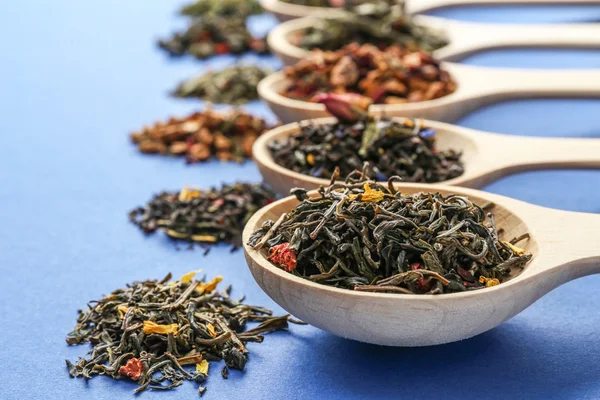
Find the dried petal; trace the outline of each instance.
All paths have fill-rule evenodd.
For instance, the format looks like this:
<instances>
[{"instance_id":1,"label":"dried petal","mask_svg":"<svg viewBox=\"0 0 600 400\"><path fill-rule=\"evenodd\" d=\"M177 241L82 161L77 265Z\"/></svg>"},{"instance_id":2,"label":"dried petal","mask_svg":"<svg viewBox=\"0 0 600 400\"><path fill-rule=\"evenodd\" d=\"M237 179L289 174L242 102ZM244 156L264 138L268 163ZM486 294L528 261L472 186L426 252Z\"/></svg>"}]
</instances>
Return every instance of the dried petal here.
<instances>
[{"instance_id":1,"label":"dried petal","mask_svg":"<svg viewBox=\"0 0 600 400\"><path fill-rule=\"evenodd\" d=\"M290 243L285 243L274 246L269 249L269 260L278 265L283 266L284 270L290 272L294 270L297 265L296 252L290 248Z\"/></svg>"},{"instance_id":2,"label":"dried petal","mask_svg":"<svg viewBox=\"0 0 600 400\"><path fill-rule=\"evenodd\" d=\"M149 320L147 321L143 321L143 332L147 334L154 334L167 335L172 332L173 334L177 333L178 328L178 324L161 325Z\"/></svg>"},{"instance_id":3,"label":"dried petal","mask_svg":"<svg viewBox=\"0 0 600 400\"><path fill-rule=\"evenodd\" d=\"M118 372L121 375L127 376L133 380L136 381L139 379L143 371L143 367L142 363L139 359L135 358L131 358L125 365L120 367Z\"/></svg>"}]
</instances>

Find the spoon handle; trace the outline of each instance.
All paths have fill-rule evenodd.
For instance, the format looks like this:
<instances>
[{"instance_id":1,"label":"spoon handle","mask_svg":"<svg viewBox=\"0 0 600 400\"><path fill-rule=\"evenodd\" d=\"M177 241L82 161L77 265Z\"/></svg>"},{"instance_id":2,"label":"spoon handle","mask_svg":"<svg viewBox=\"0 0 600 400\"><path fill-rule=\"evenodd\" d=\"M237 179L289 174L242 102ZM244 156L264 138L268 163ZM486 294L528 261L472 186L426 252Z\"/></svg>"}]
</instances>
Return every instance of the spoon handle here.
<instances>
[{"instance_id":1,"label":"spoon handle","mask_svg":"<svg viewBox=\"0 0 600 400\"><path fill-rule=\"evenodd\" d=\"M474 101L480 106L508 99L539 97L600 97L600 70L549 70L493 68L469 66L447 63L446 65L459 83L459 87L456 93L454 102L460 99ZM447 96L449 102L451 96Z\"/></svg>"},{"instance_id":2,"label":"spoon handle","mask_svg":"<svg viewBox=\"0 0 600 400\"><path fill-rule=\"evenodd\" d=\"M518 47L560 47L583 48L600 48L600 25L588 24L523 25L467 23L441 19L433 17L420 18L430 25L437 25L448 34L450 44L436 51L436 57L446 61L455 61L477 52L487 49Z\"/></svg>"},{"instance_id":3,"label":"spoon handle","mask_svg":"<svg viewBox=\"0 0 600 400\"><path fill-rule=\"evenodd\" d=\"M580 139L527 137L500 135L494 136L501 136L503 140L497 140L492 150L494 154L501 158L505 168L512 168L517 172L523 170L554 168L600 168L600 138Z\"/></svg>"},{"instance_id":4,"label":"spoon handle","mask_svg":"<svg viewBox=\"0 0 600 400\"><path fill-rule=\"evenodd\" d=\"M440 8L458 6L479 6L502 5L533 5L537 4L542 5L591 5L600 4L600 0L514 0L407 0L406 8L408 12L413 14L420 13Z\"/></svg>"},{"instance_id":5,"label":"spoon handle","mask_svg":"<svg viewBox=\"0 0 600 400\"><path fill-rule=\"evenodd\" d=\"M598 214L563 211L553 209L541 208L541 212L532 215L536 220L533 234L538 238L539 256L531 273L542 272L550 272L565 276L559 278L560 284L590 274L600 273L600 215Z\"/></svg>"}]
</instances>

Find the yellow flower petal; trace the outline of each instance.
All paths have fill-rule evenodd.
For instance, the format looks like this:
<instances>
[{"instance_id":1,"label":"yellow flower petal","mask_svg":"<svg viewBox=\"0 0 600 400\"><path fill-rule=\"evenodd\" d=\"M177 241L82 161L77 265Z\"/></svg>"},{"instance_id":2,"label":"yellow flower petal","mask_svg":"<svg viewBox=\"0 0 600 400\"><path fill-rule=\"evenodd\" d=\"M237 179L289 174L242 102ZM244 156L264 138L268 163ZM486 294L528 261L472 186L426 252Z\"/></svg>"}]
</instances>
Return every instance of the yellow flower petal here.
<instances>
[{"instance_id":1,"label":"yellow flower petal","mask_svg":"<svg viewBox=\"0 0 600 400\"><path fill-rule=\"evenodd\" d=\"M212 279L210 282L206 283L203 282L199 284L196 290L200 292L201 294L207 292L212 292L216 287L223 279L223 277L219 275Z\"/></svg>"},{"instance_id":2,"label":"yellow flower petal","mask_svg":"<svg viewBox=\"0 0 600 400\"><path fill-rule=\"evenodd\" d=\"M483 276L481 276L480 275L479 282L486 285L486 287L492 287L500 284L500 282L498 279L494 278L487 278Z\"/></svg>"},{"instance_id":3,"label":"yellow flower petal","mask_svg":"<svg viewBox=\"0 0 600 400\"><path fill-rule=\"evenodd\" d=\"M371 202L375 203L379 202L384 199L385 195L382 191L377 190L373 190L368 183L364 183L364 192L361 199L362 202ZM358 196L358 194L354 194L349 196L350 200L355 200Z\"/></svg>"},{"instance_id":4,"label":"yellow flower petal","mask_svg":"<svg viewBox=\"0 0 600 400\"><path fill-rule=\"evenodd\" d=\"M187 186L186 186L180 191L179 196L179 200L182 201L188 201L194 198L200 197L201 193L201 191L199 190L193 189Z\"/></svg>"},{"instance_id":5,"label":"yellow flower petal","mask_svg":"<svg viewBox=\"0 0 600 400\"><path fill-rule=\"evenodd\" d=\"M196 271L192 271L182 276L179 281L185 283L190 283L194 276L202 271L201 269L200 269Z\"/></svg>"},{"instance_id":6,"label":"yellow flower petal","mask_svg":"<svg viewBox=\"0 0 600 400\"><path fill-rule=\"evenodd\" d=\"M200 363L196 364L196 371L197 371L205 375L208 375L209 363L207 360L203 359Z\"/></svg>"},{"instance_id":7,"label":"yellow flower petal","mask_svg":"<svg viewBox=\"0 0 600 400\"><path fill-rule=\"evenodd\" d=\"M208 235L193 235L190 237L192 241L198 242L208 242L213 243L217 242L217 238L218 239L216 236Z\"/></svg>"},{"instance_id":8,"label":"yellow flower petal","mask_svg":"<svg viewBox=\"0 0 600 400\"><path fill-rule=\"evenodd\" d=\"M522 248L515 246L508 242L504 241L502 243L509 247L513 252L513 253L517 255L521 255L525 254L525 250Z\"/></svg>"},{"instance_id":9,"label":"yellow flower petal","mask_svg":"<svg viewBox=\"0 0 600 400\"><path fill-rule=\"evenodd\" d=\"M156 334L167 335L171 333L175 334L178 329L178 324L160 325L152 321L143 321L143 332L147 334Z\"/></svg>"},{"instance_id":10,"label":"yellow flower petal","mask_svg":"<svg viewBox=\"0 0 600 400\"><path fill-rule=\"evenodd\" d=\"M306 160L308 164L312 166L313 165L315 164L315 158L313 154L309 154L306 156Z\"/></svg>"},{"instance_id":11,"label":"yellow flower petal","mask_svg":"<svg viewBox=\"0 0 600 400\"><path fill-rule=\"evenodd\" d=\"M213 325L209 323L208 322L207 327L208 332L213 338L217 336L217 334Z\"/></svg>"}]
</instances>

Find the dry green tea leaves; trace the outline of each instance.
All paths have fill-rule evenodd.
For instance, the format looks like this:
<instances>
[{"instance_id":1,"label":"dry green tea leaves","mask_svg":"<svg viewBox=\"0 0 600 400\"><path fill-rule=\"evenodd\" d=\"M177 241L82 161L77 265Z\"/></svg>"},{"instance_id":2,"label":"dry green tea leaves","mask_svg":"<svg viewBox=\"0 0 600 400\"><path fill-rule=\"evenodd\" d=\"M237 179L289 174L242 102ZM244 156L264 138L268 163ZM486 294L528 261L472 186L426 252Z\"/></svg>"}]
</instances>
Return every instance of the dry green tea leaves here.
<instances>
[{"instance_id":1,"label":"dry green tea leaves","mask_svg":"<svg viewBox=\"0 0 600 400\"><path fill-rule=\"evenodd\" d=\"M190 54L199 59L207 58L214 55L227 54L240 54L252 51L259 54L265 54L269 52L264 38L254 38L246 27L246 18L234 17L214 17L206 16L192 22L191 26L184 33L176 33L168 40L161 40L157 43L172 56L181 56L185 54Z\"/></svg>"},{"instance_id":2,"label":"dry green tea leaves","mask_svg":"<svg viewBox=\"0 0 600 400\"><path fill-rule=\"evenodd\" d=\"M104 375L116 379L131 379L139 384L136 393L149 389L156 390L168 390L181 385L185 380L194 381L199 385L198 391L201 396L207 388L200 385L206 380L211 362L224 360L227 368L243 370L248 359L247 342L263 342L265 333L289 328L287 323L302 323L287 316L273 317L271 311L263 307L247 305L230 297L231 286L219 292L215 289L223 277L218 276L209 281L194 279L196 272L184 274L179 281L170 282L171 273L161 281L153 280L132 283L98 300L90 301L87 308L79 311L79 316L74 330L66 336L66 342L70 345L90 343L92 349L87 356L73 362L65 360L70 376L89 379L96 375ZM248 321L261 323L250 329L246 327Z\"/></svg>"},{"instance_id":3,"label":"dry green tea leaves","mask_svg":"<svg viewBox=\"0 0 600 400\"><path fill-rule=\"evenodd\" d=\"M145 233L150 234L160 229L173 239L186 241L193 243L212 244L222 242L232 244L232 251L240 248L242 241L241 237L243 228L252 215L259 209L275 200L275 194L263 184L237 183L231 185L223 185L220 189L212 188L205 190L187 187L178 192L162 192L154 196L146 206L136 208L130 212L129 219Z\"/></svg>"},{"instance_id":4,"label":"dry green tea leaves","mask_svg":"<svg viewBox=\"0 0 600 400\"><path fill-rule=\"evenodd\" d=\"M257 138L269 128L264 120L239 110L228 112L214 112L210 108L203 112L197 112L182 118L172 118L163 122L159 121L153 125L144 127L141 131L131 133L131 139L138 147L141 152L151 154L161 154L175 156L185 156L187 163L203 162L214 156L223 161L234 161L240 163L247 159L252 157L252 146Z\"/></svg>"},{"instance_id":5,"label":"dry green tea leaves","mask_svg":"<svg viewBox=\"0 0 600 400\"><path fill-rule=\"evenodd\" d=\"M346 45L353 43L366 44L373 44L379 48L383 48L393 45L399 45L411 51L422 50L428 52L447 46L448 41L443 34L414 23L409 15L404 15L399 7L392 7L386 12L382 13L370 8L363 8L354 13L349 13L343 16L330 17L319 21L309 28L291 37L290 41L297 46L309 50L316 49L334 51L342 48Z\"/></svg>"},{"instance_id":6,"label":"dry green tea leaves","mask_svg":"<svg viewBox=\"0 0 600 400\"><path fill-rule=\"evenodd\" d=\"M436 147L435 130L427 127L423 121L401 118L369 117L365 113L358 121L319 125L307 121L300 125L300 131L283 140L270 142L268 146L274 162L290 170L315 177L328 179L338 167L342 176L346 176L363 165L366 160L374 167L369 170L370 178L386 182L391 176L399 176L404 182L440 182L460 176L464 171L460 152L453 150L440 151ZM328 107L329 112L335 113L339 108L334 110Z\"/></svg>"},{"instance_id":7,"label":"dry green tea leaves","mask_svg":"<svg viewBox=\"0 0 600 400\"><path fill-rule=\"evenodd\" d=\"M181 10L181 14L184 15L198 17L204 16L239 17L245 18L250 15L263 13L263 10L258 0L198 0L185 6Z\"/></svg>"},{"instance_id":8,"label":"dry green tea leaves","mask_svg":"<svg viewBox=\"0 0 600 400\"><path fill-rule=\"evenodd\" d=\"M254 66L234 66L217 71L209 72L180 84L172 94L177 97L196 97L214 103L221 103L239 105L258 99L257 86L260 81L270 73L270 71Z\"/></svg>"},{"instance_id":9,"label":"dry green tea leaves","mask_svg":"<svg viewBox=\"0 0 600 400\"><path fill-rule=\"evenodd\" d=\"M248 244L257 249L265 248L269 261L289 272L322 284L361 291L415 294L440 294L476 290L500 284L513 270L523 268L533 256L515 244L528 237L527 233L508 242L501 239L492 214L486 215L483 209L464 196L453 194L428 193L402 194L394 189L393 184L399 178L391 177L387 185L365 179L366 172L356 171L348 176L344 183L335 183L319 190L319 197L309 198L306 191L301 189L291 190L301 203L277 221L268 221L250 237Z\"/></svg>"},{"instance_id":10,"label":"dry green tea leaves","mask_svg":"<svg viewBox=\"0 0 600 400\"><path fill-rule=\"evenodd\" d=\"M403 7L404 0L280 0L286 3L305 6L318 7L322 7L345 8L351 11L354 7L367 6L385 7L386 8L390 6L396 5Z\"/></svg>"},{"instance_id":11,"label":"dry green tea leaves","mask_svg":"<svg viewBox=\"0 0 600 400\"><path fill-rule=\"evenodd\" d=\"M310 57L284 69L286 77L290 82L281 95L298 100L316 102L320 93L351 93L362 97L365 102L377 104L398 104L430 100L445 96L454 92L457 86L448 72L440 68L439 62L423 51L412 52L400 46L394 45L381 50L372 45L351 44L335 52L314 50Z\"/></svg>"}]
</instances>

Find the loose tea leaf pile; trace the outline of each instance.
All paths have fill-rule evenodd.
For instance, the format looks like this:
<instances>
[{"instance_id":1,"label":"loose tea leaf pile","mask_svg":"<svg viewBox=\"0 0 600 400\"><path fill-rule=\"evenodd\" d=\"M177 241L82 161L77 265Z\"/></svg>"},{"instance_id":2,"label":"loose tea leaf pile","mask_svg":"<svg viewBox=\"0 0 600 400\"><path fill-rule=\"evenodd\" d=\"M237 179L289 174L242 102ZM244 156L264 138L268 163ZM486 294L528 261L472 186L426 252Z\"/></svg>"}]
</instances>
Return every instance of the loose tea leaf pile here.
<instances>
[{"instance_id":1,"label":"loose tea leaf pile","mask_svg":"<svg viewBox=\"0 0 600 400\"><path fill-rule=\"evenodd\" d=\"M464 196L433 193L402 194L394 189L393 184L398 178L392 177L386 185L364 179L367 173L357 171L347 177L344 183L335 183L319 190L319 197L310 199L304 189L292 190L300 202L291 212L282 215L276 222L268 221L250 237L248 244L256 249L267 248L267 258L274 264L294 274L323 284L362 291L414 294L439 294L481 289L500 284L512 270L524 267L532 256L514 244L528 237L526 234L509 242L501 240L492 214L488 214L488 224L484 210Z\"/></svg>"},{"instance_id":2,"label":"loose tea leaf pile","mask_svg":"<svg viewBox=\"0 0 600 400\"><path fill-rule=\"evenodd\" d=\"M168 236L175 239L207 244L224 242L232 244L232 252L240 247L242 230L249 218L260 208L274 201L276 196L272 191L262 184L237 183L233 185L223 185L220 189L212 188L208 190L185 188L178 192L162 192L154 196L152 200L144 207L140 207L131 211L129 215L130 220L147 234L152 233L159 229L164 230Z\"/></svg>"},{"instance_id":3,"label":"loose tea leaf pile","mask_svg":"<svg viewBox=\"0 0 600 400\"><path fill-rule=\"evenodd\" d=\"M142 130L131 134L131 139L138 147L141 152L151 154L161 154L177 156L185 156L187 162L192 163L205 161L214 156L220 160L242 162L246 159L252 157L252 146L258 136L265 132L269 128L264 120L238 110L226 113L213 112L210 108L203 112L197 112L183 118L171 118L165 122L158 122L151 126L146 126Z\"/></svg>"},{"instance_id":4,"label":"loose tea leaf pile","mask_svg":"<svg viewBox=\"0 0 600 400\"><path fill-rule=\"evenodd\" d=\"M227 54L240 54L251 51L261 54L268 54L268 48L264 39L253 37L246 27L246 18L234 17L214 17L206 16L192 22L191 26L184 33L176 33L168 40L161 40L157 43L172 56L181 56L188 53L199 59L207 58L214 55Z\"/></svg>"},{"instance_id":5,"label":"loose tea leaf pile","mask_svg":"<svg viewBox=\"0 0 600 400\"><path fill-rule=\"evenodd\" d=\"M93 348L86 358L79 358L75 363L65 360L71 376L89 379L96 375L105 375L115 379L131 379L139 384L136 393L149 389L164 390L175 388L187 380L201 384L207 378L210 362L224 360L226 365L222 372L225 377L229 368L243 370L249 357L245 342L263 342L263 334L288 328L288 322L301 323L287 316L273 317L271 311L262 307L247 305L230 297L231 286L220 292L214 290L223 277L218 276L209 282L194 279L195 273L189 273L177 281L170 283L171 273L161 281L153 280L133 283L99 300L90 301L86 310L80 310L76 328L65 338L68 345L90 343ZM246 330L247 321L261 322L257 327ZM198 393L203 394L205 387L199 386ZM196 366L193 371L185 366Z\"/></svg>"},{"instance_id":6,"label":"loose tea leaf pile","mask_svg":"<svg viewBox=\"0 0 600 400\"><path fill-rule=\"evenodd\" d=\"M318 7L351 8L358 6L365 5L371 5L386 6L398 4L401 5L405 2L402 0L280 0L286 3L305 6Z\"/></svg>"},{"instance_id":7,"label":"loose tea leaf pile","mask_svg":"<svg viewBox=\"0 0 600 400\"><path fill-rule=\"evenodd\" d=\"M177 97L197 97L213 103L242 104L258 99L257 86L260 81L269 74L269 71L255 66L236 66L223 69L219 71L209 72L180 84L172 94Z\"/></svg>"},{"instance_id":8,"label":"loose tea leaf pile","mask_svg":"<svg viewBox=\"0 0 600 400\"><path fill-rule=\"evenodd\" d=\"M440 68L439 62L423 51L411 52L400 46L395 45L382 50L372 45L351 44L336 52L324 52L316 49L310 57L284 69L286 77L290 82L281 95L294 99L314 102L318 101L318 93L353 93L363 98L365 102L380 104L397 104L430 100L445 96L455 91L456 85L448 73Z\"/></svg>"},{"instance_id":9,"label":"loose tea leaf pile","mask_svg":"<svg viewBox=\"0 0 600 400\"><path fill-rule=\"evenodd\" d=\"M245 18L250 15L263 13L263 10L258 0L198 0L181 8L181 14L184 15L197 17L204 16L215 16L240 17Z\"/></svg>"},{"instance_id":10,"label":"loose tea leaf pile","mask_svg":"<svg viewBox=\"0 0 600 400\"><path fill-rule=\"evenodd\" d=\"M351 43L372 44L380 48L396 45L404 47L411 51L422 50L428 52L434 51L447 45L448 41L442 33L433 31L423 26L414 23L409 15L404 15L399 7L391 7L387 13L381 13L371 7L363 7L357 9L356 13L349 13L343 16L330 17L320 20L312 26L291 38L291 42L297 46L308 50L317 49L335 51Z\"/></svg>"},{"instance_id":11,"label":"loose tea leaf pile","mask_svg":"<svg viewBox=\"0 0 600 400\"><path fill-rule=\"evenodd\" d=\"M391 176L399 176L404 182L438 182L461 176L464 171L460 152L453 150L439 151L435 144L435 131L425 126L422 121L402 118L370 117L365 116L361 120L351 123L342 122L318 125L310 121L301 124L300 131L281 141L271 141L268 146L274 161L278 164L293 171L319 178L329 178L338 166L342 176L346 176L355 170L361 168L365 161L369 161L373 168L369 170L370 178L386 182Z\"/></svg>"}]
</instances>

